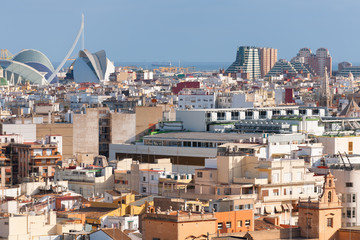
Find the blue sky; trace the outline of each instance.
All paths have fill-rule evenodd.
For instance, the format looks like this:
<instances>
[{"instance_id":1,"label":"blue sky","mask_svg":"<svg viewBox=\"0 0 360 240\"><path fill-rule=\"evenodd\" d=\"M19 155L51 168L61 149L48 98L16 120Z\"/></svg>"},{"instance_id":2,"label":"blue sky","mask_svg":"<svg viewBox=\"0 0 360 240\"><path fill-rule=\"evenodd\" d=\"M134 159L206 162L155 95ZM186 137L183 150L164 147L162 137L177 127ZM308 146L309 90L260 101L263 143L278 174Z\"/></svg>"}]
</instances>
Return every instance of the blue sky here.
<instances>
[{"instance_id":1,"label":"blue sky","mask_svg":"<svg viewBox=\"0 0 360 240\"><path fill-rule=\"evenodd\" d=\"M165 61L172 60L191 61L230 62L234 60L237 46L246 45L273 47L278 49L279 58L291 59L301 47L309 47L314 51L321 46L329 49L334 62L346 61L360 62L360 47L358 23L360 22L360 1L355 0L224 0L84 0L12 0L1 2L1 28L0 49L9 49L13 54L24 48L33 48L42 51L53 61L60 61L65 55L74 40L80 25L81 13L85 13L85 47L93 52L104 48L112 61Z\"/></svg>"}]
</instances>

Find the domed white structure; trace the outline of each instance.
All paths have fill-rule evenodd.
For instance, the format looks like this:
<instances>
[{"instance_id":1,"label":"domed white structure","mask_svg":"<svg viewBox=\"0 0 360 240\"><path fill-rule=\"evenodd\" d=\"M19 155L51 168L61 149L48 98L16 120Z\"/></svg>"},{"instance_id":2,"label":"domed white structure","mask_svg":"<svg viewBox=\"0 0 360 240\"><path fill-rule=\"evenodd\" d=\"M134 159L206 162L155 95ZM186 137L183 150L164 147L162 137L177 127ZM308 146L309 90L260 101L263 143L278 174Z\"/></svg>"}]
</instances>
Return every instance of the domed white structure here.
<instances>
[{"instance_id":1,"label":"domed white structure","mask_svg":"<svg viewBox=\"0 0 360 240\"><path fill-rule=\"evenodd\" d=\"M86 82L97 83L109 81L109 75L115 71L114 64L107 58L104 50L99 51L93 54L91 54L87 49L79 51L79 56L72 65L72 70L74 81L78 83Z\"/></svg>"},{"instance_id":2,"label":"domed white structure","mask_svg":"<svg viewBox=\"0 0 360 240\"><path fill-rule=\"evenodd\" d=\"M8 60L0 60L0 65L4 71L4 78L11 84L20 84L26 81L30 81L30 84L45 85L49 83L47 80L54 71L54 67L48 58L41 52L37 50L31 49L25 49L16 54L12 59ZM52 82L56 82L59 80L55 77Z\"/></svg>"}]
</instances>

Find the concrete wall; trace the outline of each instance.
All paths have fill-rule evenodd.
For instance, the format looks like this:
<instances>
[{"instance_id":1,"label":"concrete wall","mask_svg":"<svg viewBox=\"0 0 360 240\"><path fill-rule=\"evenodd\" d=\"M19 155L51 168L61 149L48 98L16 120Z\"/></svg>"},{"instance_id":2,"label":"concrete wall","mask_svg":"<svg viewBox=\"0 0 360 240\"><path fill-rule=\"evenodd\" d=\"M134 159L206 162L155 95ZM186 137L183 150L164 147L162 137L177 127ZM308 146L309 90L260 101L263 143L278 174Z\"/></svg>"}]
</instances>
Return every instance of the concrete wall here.
<instances>
[{"instance_id":1,"label":"concrete wall","mask_svg":"<svg viewBox=\"0 0 360 240\"><path fill-rule=\"evenodd\" d=\"M342 154L345 152L350 155L349 150L349 142L353 142L353 149L352 154L360 154L360 148L356 147L360 145L360 137L358 136L350 136L348 137L318 137L318 141L321 142L324 146L324 154L338 154L339 150Z\"/></svg>"},{"instance_id":2,"label":"concrete wall","mask_svg":"<svg viewBox=\"0 0 360 240\"><path fill-rule=\"evenodd\" d=\"M163 113L162 108L161 106L157 107L141 107L137 106L136 109L136 139L140 139L142 136L147 135L148 131L148 129L152 127L157 124L157 123L163 119Z\"/></svg>"},{"instance_id":3,"label":"concrete wall","mask_svg":"<svg viewBox=\"0 0 360 240\"><path fill-rule=\"evenodd\" d=\"M25 142L32 142L36 140L36 124L2 124L2 134L20 134L22 135Z\"/></svg>"},{"instance_id":4,"label":"concrete wall","mask_svg":"<svg viewBox=\"0 0 360 240\"><path fill-rule=\"evenodd\" d=\"M181 221L177 222L169 221L164 221L161 219L157 220L153 219L144 219L142 223L143 225L143 239L148 240L152 240L157 238L162 239L182 240L185 239L194 239L190 236L200 237L202 235L207 235L207 233L213 233L215 228L215 219L200 221L202 220L188 221Z\"/></svg>"},{"instance_id":5,"label":"concrete wall","mask_svg":"<svg viewBox=\"0 0 360 240\"><path fill-rule=\"evenodd\" d=\"M206 131L206 127L205 116L206 112L205 111L201 111L181 110L177 110L176 113L176 121L181 121L183 122L183 126L185 130L195 131L202 132Z\"/></svg>"},{"instance_id":6,"label":"concrete wall","mask_svg":"<svg viewBox=\"0 0 360 240\"><path fill-rule=\"evenodd\" d=\"M115 144L124 143L130 143L135 141L136 131L136 114L118 113L112 113L111 116L111 143Z\"/></svg>"},{"instance_id":7,"label":"concrete wall","mask_svg":"<svg viewBox=\"0 0 360 240\"><path fill-rule=\"evenodd\" d=\"M51 124L37 124L36 127L36 139L38 140L45 139L45 136L50 135L61 135L62 137L62 145L63 157L64 159L72 157L74 153L73 152L73 124L65 123L55 123Z\"/></svg>"},{"instance_id":8,"label":"concrete wall","mask_svg":"<svg viewBox=\"0 0 360 240\"><path fill-rule=\"evenodd\" d=\"M75 155L81 153L86 153L98 155L99 153L99 114L97 109L87 109L85 114L74 114L73 119L73 152Z\"/></svg>"}]
</instances>

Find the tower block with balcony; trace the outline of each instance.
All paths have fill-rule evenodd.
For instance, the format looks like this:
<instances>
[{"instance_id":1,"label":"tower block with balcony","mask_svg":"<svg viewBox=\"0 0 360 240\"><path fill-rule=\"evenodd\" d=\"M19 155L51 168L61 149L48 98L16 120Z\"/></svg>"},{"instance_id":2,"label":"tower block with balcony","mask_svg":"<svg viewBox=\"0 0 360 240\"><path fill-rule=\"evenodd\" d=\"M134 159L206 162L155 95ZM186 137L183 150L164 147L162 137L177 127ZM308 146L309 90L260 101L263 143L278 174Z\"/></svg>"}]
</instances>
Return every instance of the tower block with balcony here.
<instances>
[{"instance_id":1,"label":"tower block with balcony","mask_svg":"<svg viewBox=\"0 0 360 240\"><path fill-rule=\"evenodd\" d=\"M299 201L299 219L298 224L301 230L301 236L307 238L315 238L321 240L336 239L337 230L341 227L341 208L342 210L341 202L336 193L335 188L334 176L330 172L325 176L325 180L322 194L316 202L312 201Z\"/></svg>"}]
</instances>

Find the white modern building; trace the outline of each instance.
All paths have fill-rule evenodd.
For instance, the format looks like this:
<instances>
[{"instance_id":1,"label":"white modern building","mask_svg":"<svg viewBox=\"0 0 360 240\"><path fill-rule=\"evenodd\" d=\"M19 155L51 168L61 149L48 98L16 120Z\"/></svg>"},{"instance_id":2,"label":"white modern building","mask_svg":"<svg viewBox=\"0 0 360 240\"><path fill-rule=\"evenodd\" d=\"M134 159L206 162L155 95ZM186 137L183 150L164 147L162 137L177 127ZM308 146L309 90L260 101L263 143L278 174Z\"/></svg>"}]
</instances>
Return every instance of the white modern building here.
<instances>
[{"instance_id":1,"label":"white modern building","mask_svg":"<svg viewBox=\"0 0 360 240\"><path fill-rule=\"evenodd\" d=\"M182 110L178 109L176 112L176 121L182 121L185 129L187 130L199 132L208 131L208 124L215 122L235 122L239 120L250 119L248 120L267 119L272 119L273 116L288 116L290 115L302 117L303 116L314 116L321 117L326 115L325 108L317 107L310 107L288 106L283 106L279 107L250 108L238 108L216 109L200 109Z\"/></svg>"},{"instance_id":2,"label":"white modern building","mask_svg":"<svg viewBox=\"0 0 360 240\"><path fill-rule=\"evenodd\" d=\"M187 89L181 91L178 96L178 109L210 109L215 108L216 96L214 93L209 93L202 89Z\"/></svg>"}]
</instances>

